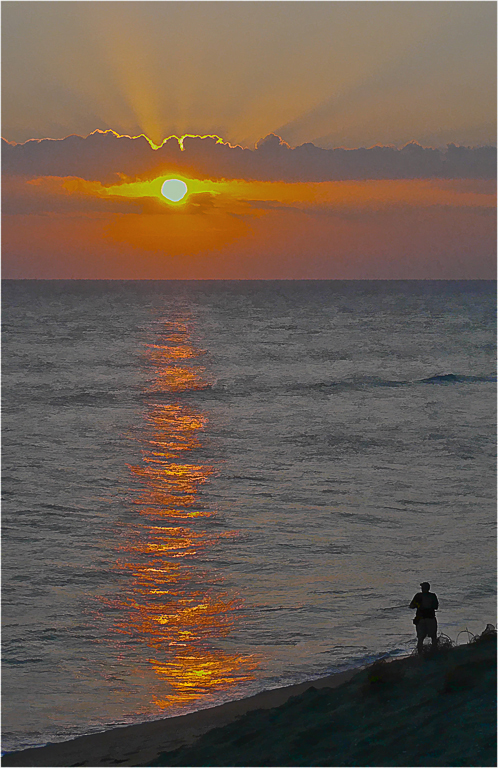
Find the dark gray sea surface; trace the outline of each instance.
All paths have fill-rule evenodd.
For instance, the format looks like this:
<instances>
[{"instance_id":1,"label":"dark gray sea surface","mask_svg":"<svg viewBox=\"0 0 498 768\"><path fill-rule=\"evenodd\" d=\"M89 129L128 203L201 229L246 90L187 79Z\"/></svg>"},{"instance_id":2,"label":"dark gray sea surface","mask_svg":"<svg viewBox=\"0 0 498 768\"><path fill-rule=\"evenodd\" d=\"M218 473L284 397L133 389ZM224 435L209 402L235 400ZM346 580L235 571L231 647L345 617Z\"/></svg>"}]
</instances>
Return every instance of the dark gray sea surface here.
<instances>
[{"instance_id":1,"label":"dark gray sea surface","mask_svg":"<svg viewBox=\"0 0 498 768\"><path fill-rule=\"evenodd\" d=\"M490 282L192 281L3 281L3 750L43 744L110 727L183 713L368 662L384 654L411 653L415 640L409 601L427 579L440 599L439 630L462 643L495 620L496 581L495 536L495 284Z\"/></svg>"}]
</instances>

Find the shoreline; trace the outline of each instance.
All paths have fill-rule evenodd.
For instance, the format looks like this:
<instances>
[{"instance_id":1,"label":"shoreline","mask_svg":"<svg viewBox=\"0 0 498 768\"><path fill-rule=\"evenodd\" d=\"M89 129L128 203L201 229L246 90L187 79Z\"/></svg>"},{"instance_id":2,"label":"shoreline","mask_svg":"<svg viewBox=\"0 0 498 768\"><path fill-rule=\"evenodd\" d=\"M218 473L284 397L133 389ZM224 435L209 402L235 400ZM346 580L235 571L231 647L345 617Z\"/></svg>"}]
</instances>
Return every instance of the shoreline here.
<instances>
[{"instance_id":1,"label":"shoreline","mask_svg":"<svg viewBox=\"0 0 498 768\"><path fill-rule=\"evenodd\" d=\"M263 691L248 697L186 714L125 726L119 726L103 731L55 743L4 753L1 759L2 766L46 766L50 768L66 768L73 765L95 767L116 764L123 766L142 766L158 757L161 753L175 750L183 746L190 746L202 735L213 729L227 725L248 712L259 709L271 709L287 702L289 698L300 695L310 688L335 688L347 682L371 664L337 672L325 677L283 687Z\"/></svg>"},{"instance_id":2,"label":"shoreline","mask_svg":"<svg viewBox=\"0 0 498 768\"><path fill-rule=\"evenodd\" d=\"M335 673L326 677L268 691L196 712L144 723L120 727L58 743L5 754L2 759L3 766L45 766L53 768L120 766L342 766L496 766L496 631L489 625L482 634L466 645L454 646L445 643L436 653L382 658L373 663Z\"/></svg>"}]
</instances>

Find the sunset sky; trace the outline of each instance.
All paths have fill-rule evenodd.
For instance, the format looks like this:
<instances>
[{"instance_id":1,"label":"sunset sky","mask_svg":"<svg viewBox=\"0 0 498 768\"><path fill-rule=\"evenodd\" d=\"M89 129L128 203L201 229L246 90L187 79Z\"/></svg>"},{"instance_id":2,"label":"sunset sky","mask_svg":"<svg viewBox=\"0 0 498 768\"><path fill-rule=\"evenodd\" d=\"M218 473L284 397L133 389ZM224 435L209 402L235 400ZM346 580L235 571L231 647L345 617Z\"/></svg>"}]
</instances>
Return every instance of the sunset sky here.
<instances>
[{"instance_id":1,"label":"sunset sky","mask_svg":"<svg viewBox=\"0 0 498 768\"><path fill-rule=\"evenodd\" d=\"M496 242L496 3L488 2L14 2L2 2L2 224L3 278L249 279L302 278L494 278ZM189 191L183 200L171 203L160 192L168 178L184 180Z\"/></svg>"}]
</instances>

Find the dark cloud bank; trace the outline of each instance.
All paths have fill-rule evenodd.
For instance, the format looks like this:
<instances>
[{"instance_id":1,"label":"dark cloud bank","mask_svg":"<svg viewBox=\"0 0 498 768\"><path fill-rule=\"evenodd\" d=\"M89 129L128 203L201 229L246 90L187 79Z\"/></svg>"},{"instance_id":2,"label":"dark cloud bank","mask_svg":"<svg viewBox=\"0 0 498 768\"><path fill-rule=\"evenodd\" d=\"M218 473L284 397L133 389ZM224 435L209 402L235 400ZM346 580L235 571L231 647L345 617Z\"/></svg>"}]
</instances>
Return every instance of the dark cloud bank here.
<instances>
[{"instance_id":1,"label":"dark cloud bank","mask_svg":"<svg viewBox=\"0 0 498 768\"><path fill-rule=\"evenodd\" d=\"M151 178L168 173L177 173L196 178L274 181L308 181L435 178L454 179L491 179L496 177L496 148L491 146L477 148L459 147L451 144L444 150L423 147L413 142L400 149L380 146L354 149L322 149L310 143L291 148L276 135L270 134L251 149L218 142L214 137L185 137L182 148L176 138L169 138L159 149L153 149L145 137L119 136L111 131L96 131L86 137L72 135L60 140L46 139L28 141L22 144L13 144L2 139L2 174L34 177L41 176L71 176L108 183L116 182L123 176L133 180Z\"/></svg>"}]
</instances>

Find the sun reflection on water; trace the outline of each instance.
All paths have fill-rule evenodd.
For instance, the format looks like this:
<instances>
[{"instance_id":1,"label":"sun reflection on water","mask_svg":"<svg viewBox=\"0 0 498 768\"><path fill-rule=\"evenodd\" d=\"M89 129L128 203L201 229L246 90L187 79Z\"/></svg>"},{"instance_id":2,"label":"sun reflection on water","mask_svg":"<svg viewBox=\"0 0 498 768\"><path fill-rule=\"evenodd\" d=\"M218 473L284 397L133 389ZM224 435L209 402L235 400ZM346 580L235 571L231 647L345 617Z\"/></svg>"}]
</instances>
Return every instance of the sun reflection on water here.
<instances>
[{"instance_id":1,"label":"sun reflection on water","mask_svg":"<svg viewBox=\"0 0 498 768\"><path fill-rule=\"evenodd\" d=\"M164 694L153 696L154 702L161 709L175 708L208 699L252 679L257 663L253 658L225 651L216 644L231 633L239 619L241 603L237 596L223 591L221 575L203 564L220 539L236 535L234 531L220 533L207 523L215 513L204 506L198 491L207 482L215 470L212 466L198 461L202 450L202 435L208 423L207 415L189 403L182 402L181 393L206 388L205 371L197 362L204 352L193 347L186 322L164 322L164 343L148 344L145 353L146 364L151 374L146 393L151 402L146 415L146 439L143 444L142 465L130 467L133 476L139 481L141 492L134 501L140 514L140 520L130 533L130 543L124 548L125 566L131 577L131 589L120 601L125 618L116 624L115 630L155 651L148 660L159 680L164 682ZM161 402L154 401L155 394L162 396ZM165 393L172 396L163 402Z\"/></svg>"}]
</instances>

